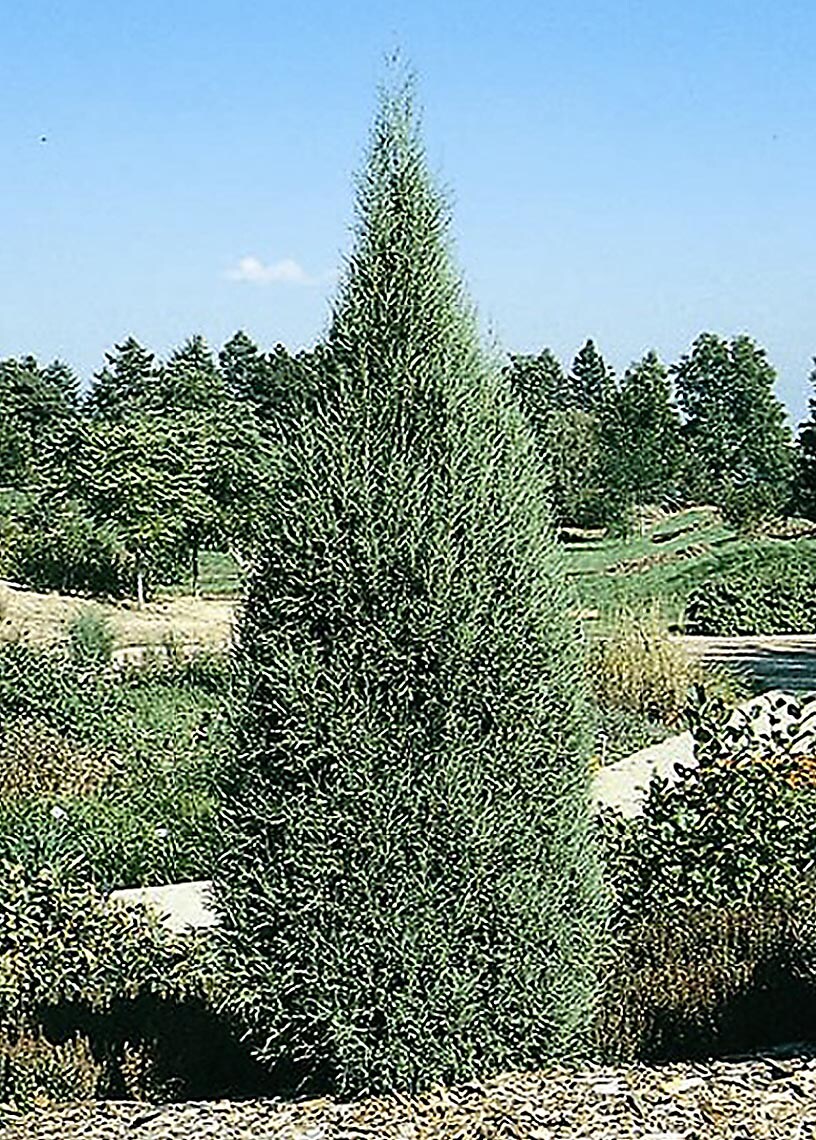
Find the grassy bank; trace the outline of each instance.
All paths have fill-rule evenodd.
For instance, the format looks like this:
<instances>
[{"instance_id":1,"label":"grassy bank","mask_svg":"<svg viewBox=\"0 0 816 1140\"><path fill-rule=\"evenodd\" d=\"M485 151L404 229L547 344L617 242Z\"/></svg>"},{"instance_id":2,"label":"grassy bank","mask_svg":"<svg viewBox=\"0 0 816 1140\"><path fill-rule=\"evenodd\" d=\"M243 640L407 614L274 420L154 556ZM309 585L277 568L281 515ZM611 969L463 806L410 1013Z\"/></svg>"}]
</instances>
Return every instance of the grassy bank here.
<instances>
[{"instance_id":1,"label":"grassy bank","mask_svg":"<svg viewBox=\"0 0 816 1140\"><path fill-rule=\"evenodd\" d=\"M745 574L747 568L756 566L760 572L779 560L780 552L793 551L816 564L816 539L807 537L776 538L773 532L755 537L742 536L722 522L716 509L698 506L644 526L643 533L628 539L590 537L583 541L568 541L563 546L569 574L576 588L583 610L597 618L597 632L607 633L614 623L614 615L622 609L645 610L657 604L669 625L683 627L686 604L693 591L704 583Z\"/></svg>"}]
</instances>

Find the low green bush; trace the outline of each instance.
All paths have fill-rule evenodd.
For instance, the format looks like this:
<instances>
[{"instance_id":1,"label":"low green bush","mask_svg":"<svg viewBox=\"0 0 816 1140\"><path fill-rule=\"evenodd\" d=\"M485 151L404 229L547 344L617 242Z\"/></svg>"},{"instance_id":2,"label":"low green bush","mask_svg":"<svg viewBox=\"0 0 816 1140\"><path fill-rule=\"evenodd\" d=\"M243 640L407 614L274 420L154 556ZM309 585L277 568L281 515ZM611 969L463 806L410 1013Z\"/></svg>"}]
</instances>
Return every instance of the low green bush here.
<instances>
[{"instance_id":1,"label":"low green bush","mask_svg":"<svg viewBox=\"0 0 816 1140\"><path fill-rule=\"evenodd\" d=\"M87 607L79 611L68 625L68 641L72 658L78 665L105 665L111 661L116 639L115 631L110 621L105 614Z\"/></svg>"},{"instance_id":2,"label":"low green bush","mask_svg":"<svg viewBox=\"0 0 816 1140\"><path fill-rule=\"evenodd\" d=\"M217 963L210 945L200 937L171 935L145 910L109 904L95 889L82 883L83 867L77 864L69 874L47 869L27 870L18 864L3 862L0 871L0 1099L20 1110L48 1100L84 1098L119 1093L128 1083L136 1045L142 1060L141 1083L130 1080L130 1095L144 1095L150 1085L149 1059L158 1060L162 1030L156 1023L142 1025L141 1041L136 1023L129 1027L136 1032L130 1042L100 1032L110 1016L125 1021L134 1010L159 1006L168 1010L194 1003L210 1005L217 1000Z\"/></svg>"},{"instance_id":3,"label":"low green bush","mask_svg":"<svg viewBox=\"0 0 816 1140\"><path fill-rule=\"evenodd\" d=\"M725 523L744 533L752 533L778 516L784 504L784 499L780 494L778 489L762 483L734 485L728 486L724 494L721 506L722 516Z\"/></svg>"},{"instance_id":4,"label":"low green bush","mask_svg":"<svg viewBox=\"0 0 816 1140\"><path fill-rule=\"evenodd\" d=\"M809 704L770 710L769 727L762 733L746 733L720 700L691 711L698 767L681 770L678 782L653 780L642 816L628 820L611 811L601 814L609 882L615 899L604 996L598 1019L598 1049L610 1057L657 1059L689 1053L736 1050L801 1030L802 1019L810 1016L816 1026L816 787L807 778Z\"/></svg>"},{"instance_id":5,"label":"low green bush","mask_svg":"<svg viewBox=\"0 0 816 1140\"><path fill-rule=\"evenodd\" d=\"M762 544L748 550L740 560L693 589L688 596L685 612L685 626L688 633L722 636L754 634L816 633L816 552L811 545L789 546Z\"/></svg>"}]
</instances>

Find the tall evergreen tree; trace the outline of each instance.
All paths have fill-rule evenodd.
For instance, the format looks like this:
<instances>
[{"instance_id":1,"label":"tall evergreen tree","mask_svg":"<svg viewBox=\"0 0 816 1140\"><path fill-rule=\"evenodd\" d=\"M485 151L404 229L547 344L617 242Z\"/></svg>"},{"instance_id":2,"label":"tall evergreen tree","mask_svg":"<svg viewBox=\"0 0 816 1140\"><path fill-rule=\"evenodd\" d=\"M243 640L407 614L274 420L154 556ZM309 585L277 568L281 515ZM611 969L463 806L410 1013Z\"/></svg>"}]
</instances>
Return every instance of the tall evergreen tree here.
<instances>
[{"instance_id":1,"label":"tall evergreen tree","mask_svg":"<svg viewBox=\"0 0 816 1140\"><path fill-rule=\"evenodd\" d=\"M216 407L226 394L224 384L211 350L202 336L197 334L186 340L182 346L174 351L161 369L159 393L159 407L163 410L185 411Z\"/></svg>"},{"instance_id":2,"label":"tall evergreen tree","mask_svg":"<svg viewBox=\"0 0 816 1140\"><path fill-rule=\"evenodd\" d=\"M237 399L251 404L261 423L277 437L284 438L298 431L299 420L309 404L319 376L321 355L320 350L292 354L283 344L277 344L269 354L262 353L245 333L239 331L224 347L219 356L219 365L227 390Z\"/></svg>"},{"instance_id":3,"label":"tall evergreen tree","mask_svg":"<svg viewBox=\"0 0 816 1140\"><path fill-rule=\"evenodd\" d=\"M687 444L688 464L686 479L689 494L698 499L712 496L719 503L734 489L755 489L763 495L771 493L778 507L787 501L790 490L793 457L790 432L786 423L784 407L773 393L776 375L763 350L745 335L729 340L706 332L696 339L690 352L673 367L678 401L685 418L683 433Z\"/></svg>"},{"instance_id":4,"label":"tall evergreen tree","mask_svg":"<svg viewBox=\"0 0 816 1140\"><path fill-rule=\"evenodd\" d=\"M597 413L601 405L609 396L615 385L614 373L590 337L579 351L573 362L569 379L570 402L581 411L593 414Z\"/></svg>"},{"instance_id":5,"label":"tall evergreen tree","mask_svg":"<svg viewBox=\"0 0 816 1140\"><path fill-rule=\"evenodd\" d=\"M145 348L134 338L130 336L121 344L115 345L113 351L106 354L106 363L103 369L95 375L86 400L86 409L92 419L102 419L112 422L122 422L131 415L136 415L146 407L156 406L159 400L158 384L159 368L154 354Z\"/></svg>"},{"instance_id":6,"label":"tall evergreen tree","mask_svg":"<svg viewBox=\"0 0 816 1140\"><path fill-rule=\"evenodd\" d=\"M264 399L269 385L269 369L265 355L248 335L242 330L238 330L224 345L219 354L218 360L219 368L229 395L238 400L256 404Z\"/></svg>"},{"instance_id":7,"label":"tall evergreen tree","mask_svg":"<svg viewBox=\"0 0 816 1140\"><path fill-rule=\"evenodd\" d=\"M608 498L616 501L624 512L629 505L663 501L675 489L682 458L681 424L678 412L672 401L667 371L654 352L650 352L626 370L619 389L605 401L600 414L599 432L601 441L601 483Z\"/></svg>"},{"instance_id":8,"label":"tall evergreen tree","mask_svg":"<svg viewBox=\"0 0 816 1140\"><path fill-rule=\"evenodd\" d=\"M797 439L795 497L796 509L807 518L816 520L816 357L814 357L812 370L809 377L813 392L809 402L809 418L800 425Z\"/></svg>"},{"instance_id":9,"label":"tall evergreen tree","mask_svg":"<svg viewBox=\"0 0 816 1140\"><path fill-rule=\"evenodd\" d=\"M79 406L77 378L67 365L57 360L43 367L32 355L17 359L11 358L0 361L0 483L18 487L31 483L39 477L42 466L55 451L60 451L77 418Z\"/></svg>"},{"instance_id":10,"label":"tall evergreen tree","mask_svg":"<svg viewBox=\"0 0 816 1140\"><path fill-rule=\"evenodd\" d=\"M226 851L217 884L236 1011L266 1063L289 1062L304 1081L344 1094L417 1085L527 1065L575 1049L593 1002L595 947L603 910L589 817L583 670L580 643L546 509L544 472L500 365L484 352L448 248L448 208L429 179L409 86L397 84L383 95L359 189L356 240L333 314L332 367L292 450L291 468L265 555L251 582L239 631L236 751L225 789Z\"/></svg>"},{"instance_id":11,"label":"tall evergreen tree","mask_svg":"<svg viewBox=\"0 0 816 1140\"><path fill-rule=\"evenodd\" d=\"M561 363L550 349L545 347L538 355L511 354L506 372L535 436L541 439L546 428L547 419L553 410L567 408L571 402L569 385Z\"/></svg>"}]
</instances>

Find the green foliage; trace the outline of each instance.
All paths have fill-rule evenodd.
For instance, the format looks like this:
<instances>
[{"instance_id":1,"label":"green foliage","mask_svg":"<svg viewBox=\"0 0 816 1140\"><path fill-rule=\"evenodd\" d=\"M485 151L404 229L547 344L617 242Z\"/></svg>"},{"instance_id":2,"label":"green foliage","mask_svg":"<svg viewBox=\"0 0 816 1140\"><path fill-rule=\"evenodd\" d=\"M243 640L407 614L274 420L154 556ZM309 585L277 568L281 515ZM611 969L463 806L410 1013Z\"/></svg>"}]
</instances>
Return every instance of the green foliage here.
<instances>
[{"instance_id":1,"label":"green foliage","mask_svg":"<svg viewBox=\"0 0 816 1140\"><path fill-rule=\"evenodd\" d=\"M596 743L593 758L593 768L601 767L630 756L636 752L661 742L674 733L676 729L651 719L644 714L617 706L609 707L598 705L595 715Z\"/></svg>"},{"instance_id":2,"label":"green foliage","mask_svg":"<svg viewBox=\"0 0 816 1140\"><path fill-rule=\"evenodd\" d=\"M0 650L0 857L26 864L65 867L80 859L89 879L104 886L124 886L207 878L211 873L217 846L212 818L217 804L218 774L228 739L220 707L225 684L224 665L214 661L118 673L95 673L62 653L11 645Z\"/></svg>"},{"instance_id":3,"label":"green foliage","mask_svg":"<svg viewBox=\"0 0 816 1140\"><path fill-rule=\"evenodd\" d=\"M809 519L816 520L816 357L813 359L814 366L809 377L813 393L809 402L809 419L800 425L797 439L794 496L797 510Z\"/></svg>"},{"instance_id":4,"label":"green foliage","mask_svg":"<svg viewBox=\"0 0 816 1140\"><path fill-rule=\"evenodd\" d=\"M130 569L129 590L141 600L147 588L180 576L183 562L191 566L193 586L197 589L200 553L204 544L213 543L251 550L264 526L274 480L276 455L249 411L226 401L217 409L182 411L160 415L152 411L132 415L123 422L93 421L83 424L71 463L52 475L51 484L55 495L71 495L82 502L84 510L101 532L113 534L126 553Z\"/></svg>"},{"instance_id":5,"label":"green foliage","mask_svg":"<svg viewBox=\"0 0 816 1140\"><path fill-rule=\"evenodd\" d=\"M816 557L816 543L804 536L785 540L741 536L722 522L713 508L698 508L678 513L667 520L643 528L643 533L625 538L600 538L568 544L563 553L584 609L598 612L603 631L614 626L614 616L620 609L646 610L657 601L668 622L694 632L717 634L795 632L810 628L808 596Z\"/></svg>"},{"instance_id":6,"label":"green foliage","mask_svg":"<svg viewBox=\"0 0 816 1140\"><path fill-rule=\"evenodd\" d=\"M58 361L42 367L33 356L0 360L0 484L22 487L29 483L35 475L37 463L43 452L59 446L60 438L70 427L78 411L78 381L67 366Z\"/></svg>"},{"instance_id":7,"label":"green foliage","mask_svg":"<svg viewBox=\"0 0 816 1140\"><path fill-rule=\"evenodd\" d=\"M71 654L75 662L80 665L104 665L111 661L116 639L115 631L108 618L97 610L87 607L80 610L68 625L68 641Z\"/></svg>"},{"instance_id":8,"label":"green foliage","mask_svg":"<svg viewBox=\"0 0 816 1140\"><path fill-rule=\"evenodd\" d=\"M240 331L224 345L219 357L219 366L228 391L233 398L251 407L265 430L269 431L275 440L284 441L297 434L298 424L309 405L320 382L322 355L320 345L314 350L293 355L280 343L269 353L262 353L246 334Z\"/></svg>"},{"instance_id":9,"label":"green foliage","mask_svg":"<svg viewBox=\"0 0 816 1140\"><path fill-rule=\"evenodd\" d=\"M346 1094L385 1088L405 1089L508 1067L524 1067L576 1049L593 1003L595 947L603 912L588 815L586 718L580 646L544 504L544 476L499 366L484 356L448 252L447 207L429 181L410 94L400 86L384 96L360 186L357 238L334 315L330 339L334 364L293 448L264 557L251 580L239 632L236 706L238 742L225 787L225 853L218 878L233 1005L265 1063L292 1065L293 1080Z\"/></svg>"},{"instance_id":10,"label":"green foliage","mask_svg":"<svg viewBox=\"0 0 816 1140\"><path fill-rule=\"evenodd\" d=\"M149 407L157 407L159 400L158 393L160 370L154 354L142 346L131 335L122 344L114 346L114 351L106 354L106 366L95 376L83 408L91 419L119 423Z\"/></svg>"},{"instance_id":11,"label":"green foliage","mask_svg":"<svg viewBox=\"0 0 816 1140\"><path fill-rule=\"evenodd\" d=\"M555 518L560 525L592 526L597 524L599 493L598 477L599 445L597 418L574 407L553 410L546 419L542 433L537 440L549 477L549 490Z\"/></svg>"},{"instance_id":12,"label":"green foliage","mask_svg":"<svg viewBox=\"0 0 816 1140\"><path fill-rule=\"evenodd\" d=\"M550 349L545 348L537 355L510 354L510 363L504 371L518 397L525 415L536 438L540 438L545 428L549 414L555 409L564 409L570 405L570 392L567 378L559 361Z\"/></svg>"},{"instance_id":13,"label":"green foliage","mask_svg":"<svg viewBox=\"0 0 816 1140\"><path fill-rule=\"evenodd\" d=\"M750 483L752 484L731 485L726 488L721 505L723 520L729 525L744 533L755 533L779 515L780 500L779 491L763 483Z\"/></svg>"},{"instance_id":14,"label":"green foliage","mask_svg":"<svg viewBox=\"0 0 816 1140\"><path fill-rule=\"evenodd\" d=\"M118 533L112 526L91 517L82 503L73 497L56 503L37 497L14 514L8 524L4 557L4 572L10 578L40 591L57 590L64 593L87 593L102 597L120 597L129 592L132 576L131 559Z\"/></svg>"},{"instance_id":15,"label":"green foliage","mask_svg":"<svg viewBox=\"0 0 816 1140\"><path fill-rule=\"evenodd\" d=\"M654 1058L758 1043L749 1034L785 1033L785 1014L795 1021L797 985L816 985L816 931L813 920L816 879L813 870L816 852L813 703L783 698L770 711L767 728L749 716L747 725L720 701L709 701L703 700L690 710L698 766L682 769L676 782L653 780L642 816L627 821L611 812L602 816L610 881L615 893L614 921L599 1039L613 1056ZM763 1008L762 992L771 995Z\"/></svg>"},{"instance_id":16,"label":"green foliage","mask_svg":"<svg viewBox=\"0 0 816 1140\"><path fill-rule=\"evenodd\" d=\"M792 547L770 544L748 546L741 558L732 560L689 593L686 608L686 628L688 632L721 636L748 634L816 633L816 551L813 546L800 543Z\"/></svg>"},{"instance_id":17,"label":"green foliage","mask_svg":"<svg viewBox=\"0 0 816 1140\"><path fill-rule=\"evenodd\" d=\"M761 484L773 493L778 508L785 504L789 496L792 473L792 453L784 409L772 391L776 376L762 349L744 335L728 341L713 334L705 333L696 338L690 353L671 369L675 376L678 402L685 417L684 431L687 460L685 476L687 491L695 501L720 501L729 487L754 487Z\"/></svg>"},{"instance_id":18,"label":"green foliage","mask_svg":"<svg viewBox=\"0 0 816 1140\"><path fill-rule=\"evenodd\" d=\"M579 406L573 398L571 383L564 374L560 363L548 348L536 356L511 355L510 364L504 371L518 399L549 473L549 489L554 519L561 525L597 525L599 505L598 464L600 455L597 417Z\"/></svg>"},{"instance_id":19,"label":"green foliage","mask_svg":"<svg viewBox=\"0 0 816 1140\"><path fill-rule=\"evenodd\" d=\"M166 412L195 411L218 408L225 397L224 383L210 349L201 335L197 334L186 340L182 346L174 351L161 369L156 389L157 399L156 409Z\"/></svg>"},{"instance_id":20,"label":"green foliage","mask_svg":"<svg viewBox=\"0 0 816 1140\"><path fill-rule=\"evenodd\" d=\"M573 362L569 379L571 402L584 413L596 414L614 390L615 386L614 372L605 361L595 345L591 337L580 349Z\"/></svg>"},{"instance_id":21,"label":"green foliage","mask_svg":"<svg viewBox=\"0 0 816 1140\"><path fill-rule=\"evenodd\" d=\"M673 405L666 370L652 351L626 371L619 389L610 391L599 409L600 479L608 516L623 518L631 504L664 503L674 492L682 455L679 415Z\"/></svg>"},{"instance_id":22,"label":"green foliage","mask_svg":"<svg viewBox=\"0 0 816 1140\"><path fill-rule=\"evenodd\" d=\"M115 1009L120 1015L146 999L165 1002L208 999L215 960L203 944L192 938L177 939L165 932L143 910L109 906L97 891L81 882L81 869L75 866L73 874L57 873L51 869L28 870L6 860L0 875L0 1098L20 1110L45 1101L65 1098L102 1096L113 1091L111 1087L127 1054L122 1041L114 1055L93 1056L87 1036L70 1033L64 1043L47 1039L42 1030L73 1010L73 1022L90 1026Z\"/></svg>"}]
</instances>

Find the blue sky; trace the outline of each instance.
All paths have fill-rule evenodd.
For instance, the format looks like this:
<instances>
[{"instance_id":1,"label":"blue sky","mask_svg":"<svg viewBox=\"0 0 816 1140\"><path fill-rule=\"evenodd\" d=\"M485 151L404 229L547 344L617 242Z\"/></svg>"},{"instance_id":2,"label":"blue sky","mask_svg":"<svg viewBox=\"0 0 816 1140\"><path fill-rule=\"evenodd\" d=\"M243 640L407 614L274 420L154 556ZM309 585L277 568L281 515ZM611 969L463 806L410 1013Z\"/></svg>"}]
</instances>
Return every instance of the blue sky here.
<instances>
[{"instance_id":1,"label":"blue sky","mask_svg":"<svg viewBox=\"0 0 816 1140\"><path fill-rule=\"evenodd\" d=\"M359 168L386 52L398 44L418 73L430 162L453 196L457 256L484 324L509 351L536 351L548 344L567 362L589 335L618 370L652 347L671 362L704 330L754 335L780 373L779 393L799 420L805 412L811 356L816 354L816 225L816 3L739 0L553 0L361 2L183 0L4 0L2 28L0 230L0 355L62 356L85 377L101 366L105 350L131 333L162 355L197 330L217 346L241 326L266 347L280 340L294 349L314 342L325 328L335 274L349 243L355 169Z\"/></svg>"}]
</instances>

